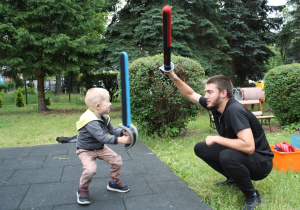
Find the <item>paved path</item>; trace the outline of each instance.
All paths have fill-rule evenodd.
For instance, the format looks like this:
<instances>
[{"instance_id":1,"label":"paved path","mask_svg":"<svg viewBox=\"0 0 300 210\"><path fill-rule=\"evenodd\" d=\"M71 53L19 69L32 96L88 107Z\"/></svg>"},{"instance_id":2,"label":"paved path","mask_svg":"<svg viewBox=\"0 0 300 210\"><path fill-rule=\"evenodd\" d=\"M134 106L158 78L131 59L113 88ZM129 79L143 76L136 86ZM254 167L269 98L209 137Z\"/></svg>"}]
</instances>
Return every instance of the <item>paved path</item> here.
<instances>
[{"instance_id":1,"label":"paved path","mask_svg":"<svg viewBox=\"0 0 300 210\"><path fill-rule=\"evenodd\" d=\"M121 181L130 186L131 190L127 193L120 193L108 191L106 187L109 176L109 165L99 159L97 172L90 186L90 197L93 202L89 205L82 206L76 203L76 192L82 171L82 165L75 153L75 144L72 143L30 147L0 149L0 210L18 209L67 210L81 209L114 210L159 210L170 209L189 210L212 209L205 203L182 181L150 150L139 140L133 148L126 150L123 145L108 145L114 150L123 157L123 163Z\"/></svg>"}]
</instances>

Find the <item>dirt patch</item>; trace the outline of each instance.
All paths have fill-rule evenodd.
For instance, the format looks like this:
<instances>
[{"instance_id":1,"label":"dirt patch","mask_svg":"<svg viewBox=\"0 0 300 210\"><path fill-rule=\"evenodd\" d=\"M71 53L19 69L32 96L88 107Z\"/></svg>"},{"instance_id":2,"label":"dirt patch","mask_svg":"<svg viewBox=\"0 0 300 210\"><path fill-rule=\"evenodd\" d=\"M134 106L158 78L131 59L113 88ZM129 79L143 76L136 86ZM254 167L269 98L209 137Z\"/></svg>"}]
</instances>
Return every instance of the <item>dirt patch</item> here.
<instances>
[{"instance_id":1,"label":"dirt patch","mask_svg":"<svg viewBox=\"0 0 300 210\"><path fill-rule=\"evenodd\" d=\"M280 133L284 131L281 127L282 126L278 123L272 123L271 126L271 132L270 131L269 125L264 125L262 126L265 132L265 133Z\"/></svg>"}]
</instances>

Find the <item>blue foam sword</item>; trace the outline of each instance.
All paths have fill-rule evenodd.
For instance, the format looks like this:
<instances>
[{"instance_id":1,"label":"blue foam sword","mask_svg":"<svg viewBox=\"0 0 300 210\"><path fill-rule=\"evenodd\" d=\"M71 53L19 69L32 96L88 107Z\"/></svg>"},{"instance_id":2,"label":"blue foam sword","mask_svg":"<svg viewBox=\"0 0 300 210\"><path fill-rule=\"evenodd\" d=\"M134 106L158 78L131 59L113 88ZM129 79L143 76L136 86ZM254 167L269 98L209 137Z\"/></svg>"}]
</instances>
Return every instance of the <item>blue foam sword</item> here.
<instances>
[{"instance_id":1,"label":"blue foam sword","mask_svg":"<svg viewBox=\"0 0 300 210\"><path fill-rule=\"evenodd\" d=\"M138 138L138 132L135 126L131 124L131 116L130 95L129 75L128 60L128 56L126 52L121 52L119 55L120 65L120 69L121 89L121 93L122 113L122 124L119 125L121 128L126 130L129 134L131 138L131 143L129 144L125 144L125 147L128 148L132 147L135 143Z\"/></svg>"}]
</instances>

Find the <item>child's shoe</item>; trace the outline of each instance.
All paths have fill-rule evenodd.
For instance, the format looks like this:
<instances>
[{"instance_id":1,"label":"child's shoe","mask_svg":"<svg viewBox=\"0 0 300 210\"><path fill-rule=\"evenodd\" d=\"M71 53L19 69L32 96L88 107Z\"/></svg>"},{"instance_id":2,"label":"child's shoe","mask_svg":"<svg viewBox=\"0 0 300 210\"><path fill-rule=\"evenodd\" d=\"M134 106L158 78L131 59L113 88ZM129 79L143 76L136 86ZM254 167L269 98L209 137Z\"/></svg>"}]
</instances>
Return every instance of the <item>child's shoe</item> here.
<instances>
[{"instance_id":1,"label":"child's shoe","mask_svg":"<svg viewBox=\"0 0 300 210\"><path fill-rule=\"evenodd\" d=\"M108 186L107 184L107 189L111 191L122 192L122 193L127 192L131 189L126 185L119 181L119 180L115 182L108 180L109 184Z\"/></svg>"},{"instance_id":2,"label":"child's shoe","mask_svg":"<svg viewBox=\"0 0 300 210\"><path fill-rule=\"evenodd\" d=\"M78 188L77 195L77 202L80 204L90 204L91 202L89 196L89 192L88 188Z\"/></svg>"}]
</instances>

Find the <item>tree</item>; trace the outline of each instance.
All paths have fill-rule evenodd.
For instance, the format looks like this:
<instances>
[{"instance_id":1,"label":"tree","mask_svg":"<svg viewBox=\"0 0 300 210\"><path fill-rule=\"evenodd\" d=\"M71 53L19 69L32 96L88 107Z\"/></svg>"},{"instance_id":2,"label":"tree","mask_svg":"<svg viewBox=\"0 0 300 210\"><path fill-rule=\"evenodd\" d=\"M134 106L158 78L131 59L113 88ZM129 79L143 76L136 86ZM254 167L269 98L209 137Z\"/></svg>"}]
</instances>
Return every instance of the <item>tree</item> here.
<instances>
[{"instance_id":1,"label":"tree","mask_svg":"<svg viewBox=\"0 0 300 210\"><path fill-rule=\"evenodd\" d=\"M237 83L241 83L247 79L251 79L255 80L263 78L264 68L264 62L268 61L269 57L274 56L273 52L267 47L267 44L275 43L275 34L270 30L275 29L279 29L282 22L281 18L269 18L268 13L276 10L280 10L284 7L278 6L267 6L267 0L256 0L252 1L246 0L221 0L220 3L222 5L221 14L221 22L222 26L227 32L227 41L230 47L227 53L231 58L230 64L231 70L231 80L233 84Z\"/></svg>"},{"instance_id":2,"label":"tree","mask_svg":"<svg viewBox=\"0 0 300 210\"><path fill-rule=\"evenodd\" d=\"M124 8L115 14L110 25L108 26L104 41L105 47L100 57L107 66L118 66L118 54L122 51L128 52L131 61L141 57L150 56L163 52L162 33L162 7L169 3L172 8L172 54L191 58L197 60L204 67L207 74L214 74L222 72L226 75L229 70L229 56L223 52L228 46L223 34L223 29L218 26L218 6L215 1L211 0L196 1L186 0L177 0L173 1L161 0L154 1L148 0L128 0ZM116 0L106 1L106 5L104 8L110 11L114 9L117 2Z\"/></svg>"},{"instance_id":3,"label":"tree","mask_svg":"<svg viewBox=\"0 0 300 210\"><path fill-rule=\"evenodd\" d=\"M268 48L270 48L275 55L275 56L269 58L267 63L266 61L265 64L265 68L267 72L271 69L272 69L276 67L284 64L284 61L279 51L277 51L275 46L268 46Z\"/></svg>"},{"instance_id":4,"label":"tree","mask_svg":"<svg viewBox=\"0 0 300 210\"><path fill-rule=\"evenodd\" d=\"M97 64L97 54L101 49L100 38L104 28L105 21L104 16L100 11L104 1L102 0L79 1L71 0L63 0L59 1L53 0L28 0L24 1L16 0L1 1L0 6L0 21L1 19L0 32L1 39L0 46L0 65L9 67L10 72L25 73L31 75L36 75L38 82L38 110L41 111L47 110L44 91L44 77L47 75L54 75L62 71L79 72L83 66L91 66Z\"/></svg>"},{"instance_id":5,"label":"tree","mask_svg":"<svg viewBox=\"0 0 300 210\"><path fill-rule=\"evenodd\" d=\"M55 91L55 95L61 95L62 93L62 89L61 91L62 85L61 87L62 77L62 72L58 72L56 75L56 82Z\"/></svg>"},{"instance_id":6,"label":"tree","mask_svg":"<svg viewBox=\"0 0 300 210\"><path fill-rule=\"evenodd\" d=\"M289 0L288 3L293 9L290 12L290 18L279 33L278 35L277 46L279 47L283 57L286 63L290 63L295 62L300 63L300 1L298 0Z\"/></svg>"}]
</instances>

